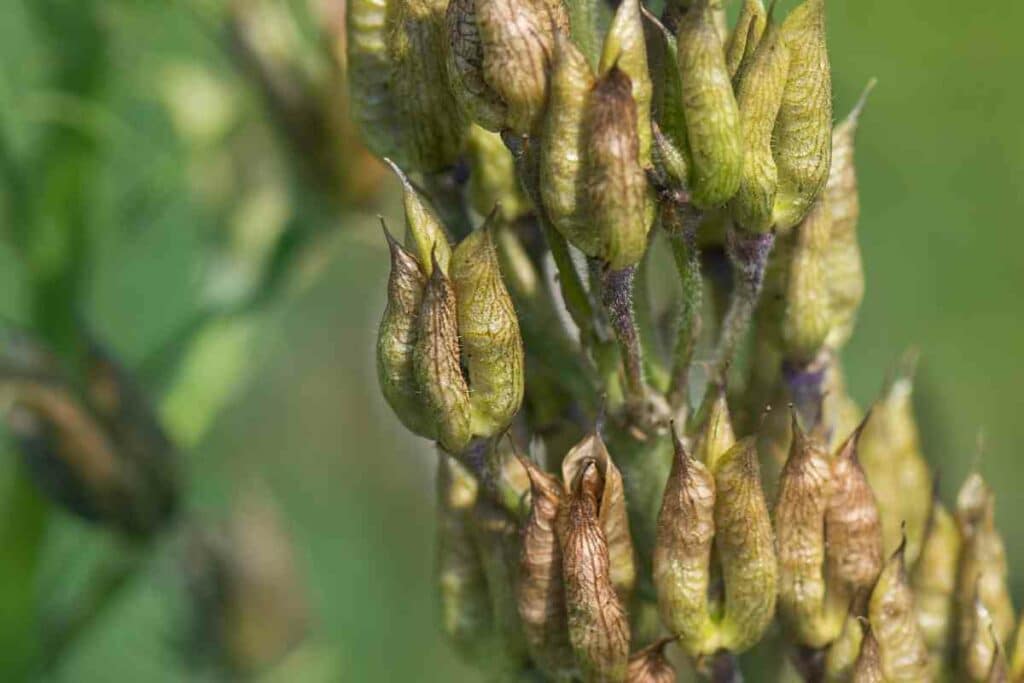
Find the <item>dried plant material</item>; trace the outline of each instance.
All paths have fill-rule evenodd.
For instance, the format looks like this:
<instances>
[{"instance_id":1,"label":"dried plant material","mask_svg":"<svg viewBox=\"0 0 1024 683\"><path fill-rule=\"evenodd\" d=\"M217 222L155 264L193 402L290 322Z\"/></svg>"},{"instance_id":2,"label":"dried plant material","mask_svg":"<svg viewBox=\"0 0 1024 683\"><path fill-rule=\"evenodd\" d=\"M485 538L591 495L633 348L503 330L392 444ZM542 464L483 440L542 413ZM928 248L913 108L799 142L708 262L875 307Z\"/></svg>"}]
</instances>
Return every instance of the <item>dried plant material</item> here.
<instances>
[{"instance_id":1,"label":"dried plant material","mask_svg":"<svg viewBox=\"0 0 1024 683\"><path fill-rule=\"evenodd\" d=\"M414 185L402 169L389 159L385 159L401 182L403 189L403 205L405 214L406 228L405 246L416 253L420 263L427 276L431 275L434 262L438 263L444 273L448 275L451 256L451 249L445 228L437 214L426 199Z\"/></svg>"},{"instance_id":2,"label":"dried plant material","mask_svg":"<svg viewBox=\"0 0 1024 683\"><path fill-rule=\"evenodd\" d=\"M845 681L850 680L861 651L864 639L864 617L853 612L848 611L838 638L832 642L825 653L824 671L826 681ZM851 605L862 603L863 599L855 598ZM877 650L877 641L869 647Z\"/></svg>"},{"instance_id":3,"label":"dried plant material","mask_svg":"<svg viewBox=\"0 0 1024 683\"><path fill-rule=\"evenodd\" d=\"M636 107L636 114L638 145L638 157L641 167L646 168L651 164L652 137L651 126L652 93L653 87L648 64L648 57L642 21L640 0L623 0L616 9L605 39L598 71L603 74L616 66L629 78L632 98Z\"/></svg>"},{"instance_id":4,"label":"dried plant material","mask_svg":"<svg viewBox=\"0 0 1024 683\"><path fill-rule=\"evenodd\" d=\"M992 669L1003 656L1001 649L1001 640L996 633L994 617L986 607L981 597L979 587L968 603L961 606L959 615L960 627L960 640L957 655L960 671L960 680L980 683L987 680Z\"/></svg>"},{"instance_id":5,"label":"dried plant material","mask_svg":"<svg viewBox=\"0 0 1024 683\"><path fill-rule=\"evenodd\" d=\"M872 592L868 605L868 617L872 625L873 634L877 640L884 680L897 681L922 681L930 678L928 651L914 611L914 599L905 562L905 544L901 544L882 570Z\"/></svg>"},{"instance_id":6,"label":"dried plant material","mask_svg":"<svg viewBox=\"0 0 1024 683\"><path fill-rule=\"evenodd\" d=\"M508 115L508 108L497 92L493 90L486 80L483 67L484 57L484 47L476 15L477 0L451 0L447 7L445 21L449 44L447 55L448 77L454 86L453 90L459 103L473 121L487 130L497 132L503 128Z\"/></svg>"},{"instance_id":7,"label":"dried plant material","mask_svg":"<svg viewBox=\"0 0 1024 683\"><path fill-rule=\"evenodd\" d=\"M881 651L879 643L871 626L866 624L859 654L853 667L851 677L852 683L885 683L889 680L884 673L882 664Z\"/></svg>"},{"instance_id":8,"label":"dried plant material","mask_svg":"<svg viewBox=\"0 0 1024 683\"><path fill-rule=\"evenodd\" d=\"M962 542L956 521L936 497L933 505L927 529L918 560L913 569L911 580L915 598L914 602L918 623L934 661L940 665L949 656L953 640L956 589L958 568Z\"/></svg>"},{"instance_id":9,"label":"dried plant material","mask_svg":"<svg viewBox=\"0 0 1024 683\"><path fill-rule=\"evenodd\" d=\"M677 680L675 670L665 655L664 651L668 644L674 641L674 638L663 638L653 643L649 646L633 654L629 659L627 679L628 683L673 683Z\"/></svg>"}]
</instances>

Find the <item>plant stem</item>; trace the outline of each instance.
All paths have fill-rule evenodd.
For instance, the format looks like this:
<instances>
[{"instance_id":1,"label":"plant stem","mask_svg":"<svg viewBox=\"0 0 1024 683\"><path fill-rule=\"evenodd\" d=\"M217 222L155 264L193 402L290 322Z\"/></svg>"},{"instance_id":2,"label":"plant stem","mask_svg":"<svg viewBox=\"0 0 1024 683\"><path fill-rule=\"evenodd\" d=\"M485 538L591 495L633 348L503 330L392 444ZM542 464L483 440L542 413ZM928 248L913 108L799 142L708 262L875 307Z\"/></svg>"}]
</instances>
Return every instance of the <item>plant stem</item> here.
<instances>
[{"instance_id":1,"label":"plant stem","mask_svg":"<svg viewBox=\"0 0 1024 683\"><path fill-rule=\"evenodd\" d=\"M683 207L672 207L666 204L663 214L663 223L668 230L669 241L679 276L682 292L668 396L670 407L674 414L682 411L689 412L689 376L694 352L701 328L701 315L704 296L700 252L696 244L696 228L701 216Z\"/></svg>"},{"instance_id":2,"label":"plant stem","mask_svg":"<svg viewBox=\"0 0 1024 683\"><path fill-rule=\"evenodd\" d=\"M603 308L617 340L625 371L627 399L637 403L643 401L646 393L646 384L643 373L642 352L633 307L634 283L636 267L630 266L619 270L602 269L600 273L601 300Z\"/></svg>"}]
</instances>

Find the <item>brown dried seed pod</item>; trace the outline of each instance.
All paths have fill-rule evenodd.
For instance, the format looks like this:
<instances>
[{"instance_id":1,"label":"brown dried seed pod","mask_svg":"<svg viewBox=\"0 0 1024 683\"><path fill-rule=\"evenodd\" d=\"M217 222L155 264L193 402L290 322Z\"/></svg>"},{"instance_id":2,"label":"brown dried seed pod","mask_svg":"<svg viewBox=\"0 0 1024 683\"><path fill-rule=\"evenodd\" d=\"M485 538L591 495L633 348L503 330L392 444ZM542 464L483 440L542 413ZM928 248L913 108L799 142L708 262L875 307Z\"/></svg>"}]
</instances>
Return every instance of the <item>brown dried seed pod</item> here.
<instances>
[{"instance_id":1,"label":"brown dried seed pod","mask_svg":"<svg viewBox=\"0 0 1024 683\"><path fill-rule=\"evenodd\" d=\"M880 645L870 624L865 623L863 627L864 633L861 643L860 652L853 667L851 679L853 683L884 683L888 681L883 671Z\"/></svg>"},{"instance_id":2,"label":"brown dried seed pod","mask_svg":"<svg viewBox=\"0 0 1024 683\"><path fill-rule=\"evenodd\" d=\"M716 633L708 605L711 553L714 534L715 481L705 465L687 454L681 441L673 429L675 453L672 470L666 485L659 517L653 560L653 577L663 622L678 639L683 650L693 657L717 650Z\"/></svg>"},{"instance_id":3,"label":"brown dried seed pod","mask_svg":"<svg viewBox=\"0 0 1024 683\"><path fill-rule=\"evenodd\" d=\"M613 17L605 39L598 71L603 74L614 66L623 71L629 78L632 97L635 103L638 141L638 156L641 167L650 167L652 142L651 121L652 93L653 87L649 69L640 0L623 0L618 6Z\"/></svg>"},{"instance_id":4,"label":"brown dried seed pod","mask_svg":"<svg viewBox=\"0 0 1024 683\"><path fill-rule=\"evenodd\" d=\"M952 637L957 573L962 542L956 522L937 497L934 502L920 555L912 573L912 584L915 596L915 610L925 641L935 660L940 663L948 656Z\"/></svg>"},{"instance_id":5,"label":"brown dried seed pod","mask_svg":"<svg viewBox=\"0 0 1024 683\"><path fill-rule=\"evenodd\" d=\"M665 656L664 648L676 639L671 637L660 639L649 646L633 654L629 660L627 682L632 683L673 683L677 680L675 669Z\"/></svg>"},{"instance_id":6,"label":"brown dried seed pod","mask_svg":"<svg viewBox=\"0 0 1024 683\"><path fill-rule=\"evenodd\" d=\"M879 646L882 670L887 681L923 681L929 679L929 656L924 637L917 622L914 610L914 598L905 564L905 544L901 544L882 570L872 592L868 605L868 614Z\"/></svg>"},{"instance_id":7,"label":"brown dried seed pod","mask_svg":"<svg viewBox=\"0 0 1024 683\"><path fill-rule=\"evenodd\" d=\"M420 311L413 359L414 379L423 396L424 402L437 428L437 437L441 445L450 453L459 453L471 438L469 391L461 370L459 348L455 294L451 282L435 259L432 276L428 279Z\"/></svg>"},{"instance_id":8,"label":"brown dried seed pod","mask_svg":"<svg viewBox=\"0 0 1024 683\"><path fill-rule=\"evenodd\" d=\"M627 614L610 577L609 549L599 516L599 501L603 494L602 477L595 460L587 459L581 462L558 520L558 529L562 552L569 636L585 681L592 682L621 682L626 680L628 663L630 634Z\"/></svg>"}]
</instances>

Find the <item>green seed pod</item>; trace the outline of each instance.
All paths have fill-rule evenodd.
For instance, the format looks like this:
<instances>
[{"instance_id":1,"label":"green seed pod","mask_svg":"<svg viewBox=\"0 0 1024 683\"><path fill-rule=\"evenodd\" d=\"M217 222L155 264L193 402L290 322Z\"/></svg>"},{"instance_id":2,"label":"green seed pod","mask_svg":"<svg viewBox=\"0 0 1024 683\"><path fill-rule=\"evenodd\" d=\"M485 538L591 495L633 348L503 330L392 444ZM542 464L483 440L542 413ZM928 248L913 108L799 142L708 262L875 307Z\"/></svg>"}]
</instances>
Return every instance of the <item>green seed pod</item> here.
<instances>
[{"instance_id":1,"label":"green seed pod","mask_svg":"<svg viewBox=\"0 0 1024 683\"><path fill-rule=\"evenodd\" d=\"M493 615L483 565L473 540L468 515L477 500L477 482L454 458L443 452L439 452L438 485L438 508L439 512L437 558L437 567L443 631L456 649L473 661L482 661L493 642Z\"/></svg>"},{"instance_id":2,"label":"green seed pod","mask_svg":"<svg viewBox=\"0 0 1024 683\"><path fill-rule=\"evenodd\" d=\"M864 617L857 614L853 611L848 611L838 638L828 648L825 655L825 681L850 681L864 642L866 621ZM877 640L871 647L876 649L874 656L877 656Z\"/></svg>"},{"instance_id":3,"label":"green seed pod","mask_svg":"<svg viewBox=\"0 0 1024 683\"><path fill-rule=\"evenodd\" d=\"M416 384L422 392L426 408L437 427L437 437L442 447L451 453L458 453L466 446L471 436L471 412L469 391L461 371L455 294L451 282L435 258L433 271L427 283L420 311L413 355L413 368Z\"/></svg>"},{"instance_id":4,"label":"green seed pod","mask_svg":"<svg viewBox=\"0 0 1024 683\"><path fill-rule=\"evenodd\" d=\"M405 427L414 433L429 438L436 438L434 422L424 403L415 379L413 359L417 333L417 322L426 284L426 278L416 258L396 241L384 226L384 233L388 243L391 265L389 278L387 303L379 328L377 342L377 368L379 384L386 400Z\"/></svg>"},{"instance_id":5,"label":"green seed pod","mask_svg":"<svg viewBox=\"0 0 1024 683\"><path fill-rule=\"evenodd\" d=\"M401 155L410 169L426 172L436 172L454 164L461 152L468 122L449 85L446 62L447 42L444 23L446 0L401 0L394 4L394 16L388 18L385 38L389 63L392 100L391 105L397 108L401 122Z\"/></svg>"},{"instance_id":6,"label":"green seed pod","mask_svg":"<svg viewBox=\"0 0 1024 683\"><path fill-rule=\"evenodd\" d=\"M741 179L736 195L731 203L732 217L741 228L754 232L768 232L773 226L773 214L779 182L779 174L773 150L773 133L782 103L790 60L790 49L782 37L778 26L769 21L764 36L741 77L737 92L744 151Z\"/></svg>"},{"instance_id":7,"label":"green seed pod","mask_svg":"<svg viewBox=\"0 0 1024 683\"><path fill-rule=\"evenodd\" d=\"M802 645L821 649L837 637L846 617L846 605L826 613L826 583L824 573L826 562L825 517L831 490L831 462L823 446L815 439L805 434L798 423L795 412L792 417L793 438L789 457L781 473L774 515L779 559L779 609L783 620L795 640Z\"/></svg>"},{"instance_id":8,"label":"green seed pod","mask_svg":"<svg viewBox=\"0 0 1024 683\"><path fill-rule=\"evenodd\" d=\"M676 39L660 21L643 6L641 10L644 21L645 31L650 50L648 55L651 71L654 75L652 95L652 117L656 122L653 126L652 164L667 175L674 187L682 188L688 180L687 166L686 122L683 107L682 83L677 56L678 48Z\"/></svg>"},{"instance_id":9,"label":"green seed pod","mask_svg":"<svg viewBox=\"0 0 1024 683\"><path fill-rule=\"evenodd\" d=\"M795 229L793 248L789 255L787 287L781 331L784 359L794 366L801 367L808 365L817 358L833 325L832 307L828 295L828 283L832 273L827 272L825 258L829 245L830 222L827 204L819 198L803 221Z\"/></svg>"},{"instance_id":10,"label":"green seed pod","mask_svg":"<svg viewBox=\"0 0 1024 683\"><path fill-rule=\"evenodd\" d=\"M696 441L695 458L714 471L719 459L735 445L736 438L728 405L725 388L719 384L709 388L700 411L700 432Z\"/></svg>"},{"instance_id":11,"label":"green seed pod","mask_svg":"<svg viewBox=\"0 0 1024 683\"><path fill-rule=\"evenodd\" d=\"M649 69L640 0L623 0L618 6L613 17L604 42L598 73L605 73L613 67L617 67L628 76L631 86L631 94L636 107L636 115L638 146L638 156L641 167L648 168L651 164L652 135L651 131L652 83Z\"/></svg>"},{"instance_id":12,"label":"green seed pod","mask_svg":"<svg viewBox=\"0 0 1024 683\"><path fill-rule=\"evenodd\" d=\"M665 655L664 650L667 645L675 640L674 638L662 638L649 646L633 654L629 660L627 679L628 683L674 683L677 679L675 670Z\"/></svg>"},{"instance_id":13,"label":"green seed pod","mask_svg":"<svg viewBox=\"0 0 1024 683\"><path fill-rule=\"evenodd\" d=\"M912 377L917 358L912 354L907 354L873 408L861 439L859 452L863 465L876 496L882 517L884 550L891 553L902 540L901 526L904 522L907 541L907 563L912 564L917 560L931 507L932 474L922 454L912 406Z\"/></svg>"},{"instance_id":14,"label":"green seed pod","mask_svg":"<svg viewBox=\"0 0 1024 683\"><path fill-rule=\"evenodd\" d=\"M979 593L980 586L970 601L961 606L960 621L960 640L958 654L961 675L956 679L980 683L987 680L995 664L998 669L997 660L1002 658L1001 641L996 632L994 617L986 607Z\"/></svg>"},{"instance_id":15,"label":"green seed pod","mask_svg":"<svg viewBox=\"0 0 1024 683\"><path fill-rule=\"evenodd\" d=\"M555 478L540 470L532 461L521 459L531 481L531 509L523 530L522 546L517 583L517 598L519 613L530 654L537 666L547 675L556 680L569 680L575 667L574 652L568 640L562 562L556 527L557 516L562 499L562 488Z\"/></svg>"},{"instance_id":16,"label":"green seed pod","mask_svg":"<svg viewBox=\"0 0 1024 683\"><path fill-rule=\"evenodd\" d=\"M912 585L914 590L917 619L934 660L940 667L948 655L952 641L957 573L962 542L956 523L952 516L937 498L933 502L930 518L919 557L912 574Z\"/></svg>"},{"instance_id":17,"label":"green seed pod","mask_svg":"<svg viewBox=\"0 0 1024 683\"><path fill-rule=\"evenodd\" d=\"M734 84L740 72L742 63L746 60L750 60L756 51L767 25L767 14L761 0L745 0L734 28L726 47L726 60L728 72Z\"/></svg>"},{"instance_id":18,"label":"green seed pod","mask_svg":"<svg viewBox=\"0 0 1024 683\"><path fill-rule=\"evenodd\" d=\"M380 157L395 157L403 164L408 164L410 160L403 157L400 143L403 128L391 80L391 71L386 43L387 28L394 20L395 3L387 0L353 0L346 3L347 51L347 64L350 93L349 98L353 118L359 126L362 136L370 150Z\"/></svg>"},{"instance_id":19,"label":"green seed pod","mask_svg":"<svg viewBox=\"0 0 1024 683\"><path fill-rule=\"evenodd\" d=\"M717 651L717 634L709 610L708 599L711 553L714 537L715 481L705 465L687 454L682 443L673 429L675 453L673 465L664 493L658 524L653 560L653 574L662 620L672 634L678 637L682 649L692 657Z\"/></svg>"},{"instance_id":20,"label":"green seed pod","mask_svg":"<svg viewBox=\"0 0 1024 683\"><path fill-rule=\"evenodd\" d=\"M914 613L914 599L905 564L905 544L903 542L883 568L872 591L868 606L868 615L879 647L882 670L886 681L923 681L929 679L929 661L927 647Z\"/></svg>"},{"instance_id":21,"label":"green seed pod","mask_svg":"<svg viewBox=\"0 0 1024 683\"><path fill-rule=\"evenodd\" d=\"M608 262L610 270L619 270L638 263L645 252L647 240L649 202L647 181L638 157L637 113L628 76L616 66L597 80L590 94L584 125L585 193L592 230L596 233L599 244L597 252L585 252ZM587 244L576 244L582 249Z\"/></svg>"},{"instance_id":22,"label":"green seed pod","mask_svg":"<svg viewBox=\"0 0 1024 683\"><path fill-rule=\"evenodd\" d=\"M887 679L883 670L882 656L879 642L876 637L874 631L868 623L863 626L863 636L859 653L852 670L851 681L855 683L887 683Z\"/></svg>"},{"instance_id":23,"label":"green seed pod","mask_svg":"<svg viewBox=\"0 0 1024 683\"><path fill-rule=\"evenodd\" d=\"M594 83L594 77L585 57L565 34L559 32L556 36L551 76L550 103L547 109L540 148L540 188L545 211L555 226L566 239L588 254L597 254L601 246L599 235L593 230L582 207L584 194L583 155L583 130L588 97Z\"/></svg>"},{"instance_id":24,"label":"green seed pod","mask_svg":"<svg viewBox=\"0 0 1024 683\"><path fill-rule=\"evenodd\" d=\"M481 215L488 215L496 206L501 218L507 221L514 221L530 212L531 208L515 174L514 160L498 134L489 131L477 125L471 125L467 141L467 149L472 169L469 181L469 196L474 210Z\"/></svg>"},{"instance_id":25,"label":"green seed pod","mask_svg":"<svg viewBox=\"0 0 1024 683\"><path fill-rule=\"evenodd\" d=\"M688 186L692 202L700 208L707 209L722 205L734 195L739 187L743 166L744 148L739 109L733 92L720 36L715 26L714 11L710 0L699 0L690 6L680 22L677 35L679 71L682 77L682 99L687 131L687 143L690 156L690 174Z\"/></svg>"},{"instance_id":26,"label":"green seed pod","mask_svg":"<svg viewBox=\"0 0 1024 683\"><path fill-rule=\"evenodd\" d=\"M484 58L482 37L477 23L476 10L477 0L450 0L446 12L446 27L449 43L447 54L448 75L457 99L473 121L489 131L501 131L508 116L507 107L499 95L486 81L483 69Z\"/></svg>"},{"instance_id":27,"label":"green seed pod","mask_svg":"<svg viewBox=\"0 0 1024 683\"><path fill-rule=\"evenodd\" d=\"M805 216L823 189L828 176L831 160L832 111L831 104L831 80L825 33L825 0L806 0L785 19L779 32L790 51L790 60L786 83L773 134L773 150L778 172L778 191L773 211L773 222L777 230L784 231L798 224Z\"/></svg>"},{"instance_id":28,"label":"green seed pod","mask_svg":"<svg viewBox=\"0 0 1024 683\"><path fill-rule=\"evenodd\" d=\"M569 636L585 681L616 683L626 681L628 663L630 634L626 611L613 583L609 556L610 550L600 517L599 508L607 486L607 477L603 477L595 460L588 458L581 461L570 484L567 499L559 516L558 527L562 552Z\"/></svg>"},{"instance_id":29,"label":"green seed pod","mask_svg":"<svg viewBox=\"0 0 1024 683\"><path fill-rule=\"evenodd\" d=\"M739 654L757 643L772 620L775 612L778 569L773 531L760 479L760 472L755 438L749 437L739 442L718 460L713 470L717 495L715 505L715 547L721 562L725 591L725 605L724 616L720 626L722 647Z\"/></svg>"},{"instance_id":30,"label":"green seed pod","mask_svg":"<svg viewBox=\"0 0 1024 683\"><path fill-rule=\"evenodd\" d=\"M569 451L562 462L562 477L568 492L588 462L593 462L599 475L602 488L597 499L600 524L608 551L610 564L610 579L623 605L628 604L636 579L634 551L631 537L622 476L611 457L600 435L596 431L588 435Z\"/></svg>"},{"instance_id":31,"label":"green seed pod","mask_svg":"<svg viewBox=\"0 0 1024 683\"><path fill-rule=\"evenodd\" d=\"M406 224L405 244L407 248L415 250L420 263L428 276L431 275L434 261L440 264L442 271L447 274L451 257L451 249L446 231L440 219L429 203L399 166L389 159L384 159L398 177L403 187L403 202Z\"/></svg>"},{"instance_id":32,"label":"green seed pod","mask_svg":"<svg viewBox=\"0 0 1024 683\"><path fill-rule=\"evenodd\" d=\"M502 279L496 251L492 239L489 224L465 237L454 252L451 265L452 277L457 305L458 329L471 387L471 431L478 436L494 436L507 427L522 403L524 388L524 351L517 317L511 299Z\"/></svg>"}]
</instances>

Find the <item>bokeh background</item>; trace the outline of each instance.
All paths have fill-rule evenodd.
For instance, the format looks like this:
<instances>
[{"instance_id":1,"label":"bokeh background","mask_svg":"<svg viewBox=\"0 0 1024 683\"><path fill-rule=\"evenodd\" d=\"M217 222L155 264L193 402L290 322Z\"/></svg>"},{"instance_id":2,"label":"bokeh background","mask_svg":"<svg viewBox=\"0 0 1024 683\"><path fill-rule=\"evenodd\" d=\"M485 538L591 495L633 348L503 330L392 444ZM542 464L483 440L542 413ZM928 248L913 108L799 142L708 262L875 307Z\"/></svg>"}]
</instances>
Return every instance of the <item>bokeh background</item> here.
<instances>
[{"instance_id":1,"label":"bokeh background","mask_svg":"<svg viewBox=\"0 0 1024 683\"><path fill-rule=\"evenodd\" d=\"M35 221L85 220L91 247L82 314L128 364L142 372L175 436L187 448L191 512L216 516L254 479L271 492L292 535L320 646L306 665L329 681L476 680L452 657L437 633L432 578L433 462L429 445L406 435L379 398L373 370L373 338L383 304L387 257L374 214L398 220L396 183L367 166L358 180L367 182L340 204L326 204L294 170L307 159L283 142L261 92L230 47L222 3L211 0L6 0L0 4L0 117L6 154L30 162L55 126L77 131L94 145L88 166L57 156L48 173L67 176L78 193L70 196L38 168L23 174L18 196L30 198ZM923 354L916 397L927 456L940 469L947 499L975 460L995 488L1019 605L1024 596L1024 468L1024 361L1024 90L1022 84L1024 4L1003 1L970 5L952 0L831 0L828 12L836 111L845 113L870 76L880 80L862 119L857 154L862 196L861 237L869 286L856 334L845 355L853 395L868 404L901 351L915 344ZM188 674L175 663L179 569L162 555L77 644L54 674L57 681L184 681ZM80 523L58 514L51 521L39 591L47 596L70 591L106 542ZM256 27L261 40L286 54L297 43L315 46L319 30L304 2L269 1L288 27ZM28 320L24 264L0 241L0 315L15 321ZM261 275L282 254L277 237L296 223L315 235L265 297ZM300 50L296 59L315 73L324 67ZM19 549L3 547L0 562L14 561ZM15 190L7 184L0 199L8 210ZM73 67L100 63L94 72Z\"/></svg>"}]
</instances>

